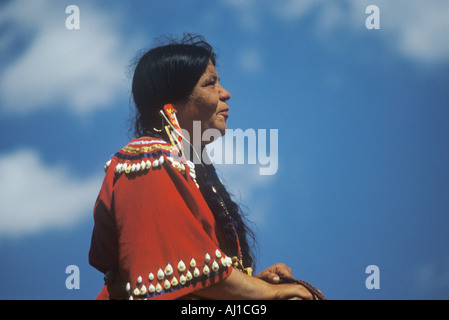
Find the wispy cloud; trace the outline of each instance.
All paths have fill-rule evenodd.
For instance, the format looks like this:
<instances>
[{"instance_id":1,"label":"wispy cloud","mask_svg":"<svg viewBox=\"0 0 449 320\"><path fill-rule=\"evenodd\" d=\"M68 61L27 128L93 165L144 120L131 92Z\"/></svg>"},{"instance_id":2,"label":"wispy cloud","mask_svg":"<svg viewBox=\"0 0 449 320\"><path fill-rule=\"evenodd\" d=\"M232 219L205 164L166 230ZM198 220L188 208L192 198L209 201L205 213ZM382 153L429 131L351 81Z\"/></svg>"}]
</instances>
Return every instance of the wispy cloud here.
<instances>
[{"instance_id":1,"label":"wispy cloud","mask_svg":"<svg viewBox=\"0 0 449 320\"><path fill-rule=\"evenodd\" d=\"M309 14L310 10L319 4L320 0L304 0L302 1L288 0L286 1L280 1L275 3L272 12L276 15L284 19L291 20L295 20L300 19Z\"/></svg>"},{"instance_id":2,"label":"wispy cloud","mask_svg":"<svg viewBox=\"0 0 449 320\"><path fill-rule=\"evenodd\" d=\"M247 31L254 32L260 31L261 19L274 19L278 22L288 24L313 16L308 29L314 31L318 37L325 41L332 38L334 41L336 36L344 37L351 36L355 34L362 35L367 32L377 32L386 44L396 53L418 63L440 63L449 61L449 41L447 35L449 31L449 7L446 0L434 0L430 1L414 0L397 0L393 1L379 0L374 1L368 0L347 0L337 1L315 0L290 0L276 1L262 0L257 2L249 1L222 0L226 4L236 12L239 21L249 21ZM370 31L366 29L365 22L368 15L365 9L370 5L377 5L380 11L380 30ZM259 12L263 10L263 15Z\"/></svg>"},{"instance_id":3,"label":"wispy cloud","mask_svg":"<svg viewBox=\"0 0 449 320\"><path fill-rule=\"evenodd\" d=\"M449 40L448 36L449 30L449 9L448 2L444 0L420 1L421 0L403 1L382 1L379 6L381 13L384 17L382 23L387 32L390 30L394 33L392 44L396 47L398 51L407 57L415 60L430 63L447 62L449 59Z\"/></svg>"},{"instance_id":4,"label":"wispy cloud","mask_svg":"<svg viewBox=\"0 0 449 320\"><path fill-rule=\"evenodd\" d=\"M15 55L8 65L4 66L0 78L0 112L12 114L24 114L47 108L65 108L76 114L85 114L100 108L107 108L120 94L127 93L127 85L125 69L136 48L136 41L129 37L125 38L119 28L121 20L119 15L114 14L115 10L99 10L85 2L80 5L80 30L70 30L66 28L65 21L69 15L65 11L65 6L57 2L40 0L42 1L12 1L4 4L0 13L0 26L3 30L4 37L0 44L0 52ZM22 47L17 46L16 39L21 39Z\"/></svg>"},{"instance_id":5,"label":"wispy cloud","mask_svg":"<svg viewBox=\"0 0 449 320\"><path fill-rule=\"evenodd\" d=\"M238 62L245 72L246 71L252 73L256 73L260 71L263 65L263 60L260 51L257 47L253 46L255 47L249 47L245 48L240 51L239 56Z\"/></svg>"},{"instance_id":6,"label":"wispy cloud","mask_svg":"<svg viewBox=\"0 0 449 320\"><path fill-rule=\"evenodd\" d=\"M36 151L28 149L23 149L0 156L0 167L4 168L0 182L0 237L15 237L40 232L47 229L69 227L88 218L92 214L93 206L101 184L102 176L97 176L82 180L78 178L63 166L50 166L45 163Z\"/></svg>"},{"instance_id":7,"label":"wispy cloud","mask_svg":"<svg viewBox=\"0 0 449 320\"><path fill-rule=\"evenodd\" d=\"M226 6L234 10L236 13L237 20L242 29L246 32L255 32L260 29L261 23L260 15L263 10L264 3L256 0L247 0L243 1L239 0L222 0L222 3Z\"/></svg>"}]
</instances>

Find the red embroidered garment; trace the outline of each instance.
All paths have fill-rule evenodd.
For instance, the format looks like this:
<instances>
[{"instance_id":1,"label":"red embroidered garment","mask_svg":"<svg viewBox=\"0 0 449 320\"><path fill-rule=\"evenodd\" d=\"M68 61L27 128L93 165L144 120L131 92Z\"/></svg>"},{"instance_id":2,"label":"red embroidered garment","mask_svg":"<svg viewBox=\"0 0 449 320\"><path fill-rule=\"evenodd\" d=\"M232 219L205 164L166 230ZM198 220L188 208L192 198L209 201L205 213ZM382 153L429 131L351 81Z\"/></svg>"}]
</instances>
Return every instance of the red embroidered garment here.
<instances>
[{"instance_id":1,"label":"red embroidered garment","mask_svg":"<svg viewBox=\"0 0 449 320\"><path fill-rule=\"evenodd\" d=\"M182 298L200 289L225 279L233 269L231 258L224 254L226 246L213 215L198 188L193 164L185 160L172 145L156 138L140 138L131 141L128 145L114 155L105 167L106 175L94 208L94 218L95 222L89 256L90 264L105 274L109 271L117 272L124 282L123 292L127 298L169 299ZM97 298L115 298L112 292L106 285Z\"/></svg>"}]
</instances>

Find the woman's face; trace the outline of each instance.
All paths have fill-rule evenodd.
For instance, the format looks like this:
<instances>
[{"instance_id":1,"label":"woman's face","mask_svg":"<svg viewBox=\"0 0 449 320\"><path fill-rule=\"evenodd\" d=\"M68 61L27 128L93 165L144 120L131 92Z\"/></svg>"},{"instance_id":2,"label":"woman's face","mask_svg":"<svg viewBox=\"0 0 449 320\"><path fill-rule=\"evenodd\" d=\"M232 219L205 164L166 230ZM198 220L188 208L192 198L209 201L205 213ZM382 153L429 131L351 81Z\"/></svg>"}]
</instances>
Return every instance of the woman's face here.
<instances>
[{"instance_id":1,"label":"woman's face","mask_svg":"<svg viewBox=\"0 0 449 320\"><path fill-rule=\"evenodd\" d=\"M231 97L230 93L221 86L219 82L219 77L212 62L209 62L208 67L197 83L191 95L185 104L177 104L174 106L177 118L180 124L181 128L188 131L191 137L193 137L193 121L201 121L201 134L208 129L217 129L224 136L227 126L226 121L229 116L228 113L229 108L226 102Z\"/></svg>"}]
</instances>

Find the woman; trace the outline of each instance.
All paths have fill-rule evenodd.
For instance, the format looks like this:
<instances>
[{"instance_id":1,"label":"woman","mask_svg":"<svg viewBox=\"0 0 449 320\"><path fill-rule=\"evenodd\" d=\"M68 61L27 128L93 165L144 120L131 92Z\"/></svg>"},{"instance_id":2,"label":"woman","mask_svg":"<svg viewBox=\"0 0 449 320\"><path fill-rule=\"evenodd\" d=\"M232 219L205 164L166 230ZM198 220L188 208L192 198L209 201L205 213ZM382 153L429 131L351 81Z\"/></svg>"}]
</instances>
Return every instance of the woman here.
<instances>
[{"instance_id":1,"label":"woman","mask_svg":"<svg viewBox=\"0 0 449 320\"><path fill-rule=\"evenodd\" d=\"M253 276L254 260L251 243L254 237L244 221L238 206L232 199L217 176L213 166L202 159L204 145L197 151L187 137L193 137L194 125L199 123L202 131L213 129L225 134L229 108L227 104L231 94L220 85L218 73L215 68L216 57L212 49L201 37L188 35L181 41L158 46L145 53L137 63L133 77L132 92L136 108L135 131L136 138L114 155L105 167L106 175L94 209L95 223L89 257L91 265L105 274L105 285L98 299L187 299L191 298L222 299L314 299L320 294L306 284L301 285L293 280L290 269L283 264L277 264Z\"/></svg>"}]
</instances>

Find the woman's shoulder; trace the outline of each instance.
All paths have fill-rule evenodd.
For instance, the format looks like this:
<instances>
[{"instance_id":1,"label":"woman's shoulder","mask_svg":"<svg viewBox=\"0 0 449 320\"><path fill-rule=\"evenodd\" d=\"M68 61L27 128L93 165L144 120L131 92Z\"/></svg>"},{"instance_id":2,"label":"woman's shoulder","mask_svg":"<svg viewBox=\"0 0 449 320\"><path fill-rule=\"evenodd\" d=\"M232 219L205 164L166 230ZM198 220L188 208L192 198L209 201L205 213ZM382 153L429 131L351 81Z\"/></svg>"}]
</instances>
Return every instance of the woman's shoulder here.
<instances>
[{"instance_id":1,"label":"woman's shoulder","mask_svg":"<svg viewBox=\"0 0 449 320\"><path fill-rule=\"evenodd\" d=\"M126 176L148 173L152 170L162 169L164 163L169 163L174 168L183 173L185 172L187 167L189 167L190 171L195 171L185 159L176 147L162 139L153 137L143 137L131 140L128 144L115 153L113 157L105 164L105 172L108 173L108 171L116 176L124 174Z\"/></svg>"},{"instance_id":2,"label":"woman's shoulder","mask_svg":"<svg viewBox=\"0 0 449 320\"><path fill-rule=\"evenodd\" d=\"M159 138L149 137L142 137L140 138L131 140L127 145L117 152L115 156L122 160L131 160L135 158L158 158L164 154L168 156L172 156L179 153L174 146L164 140Z\"/></svg>"}]
</instances>

